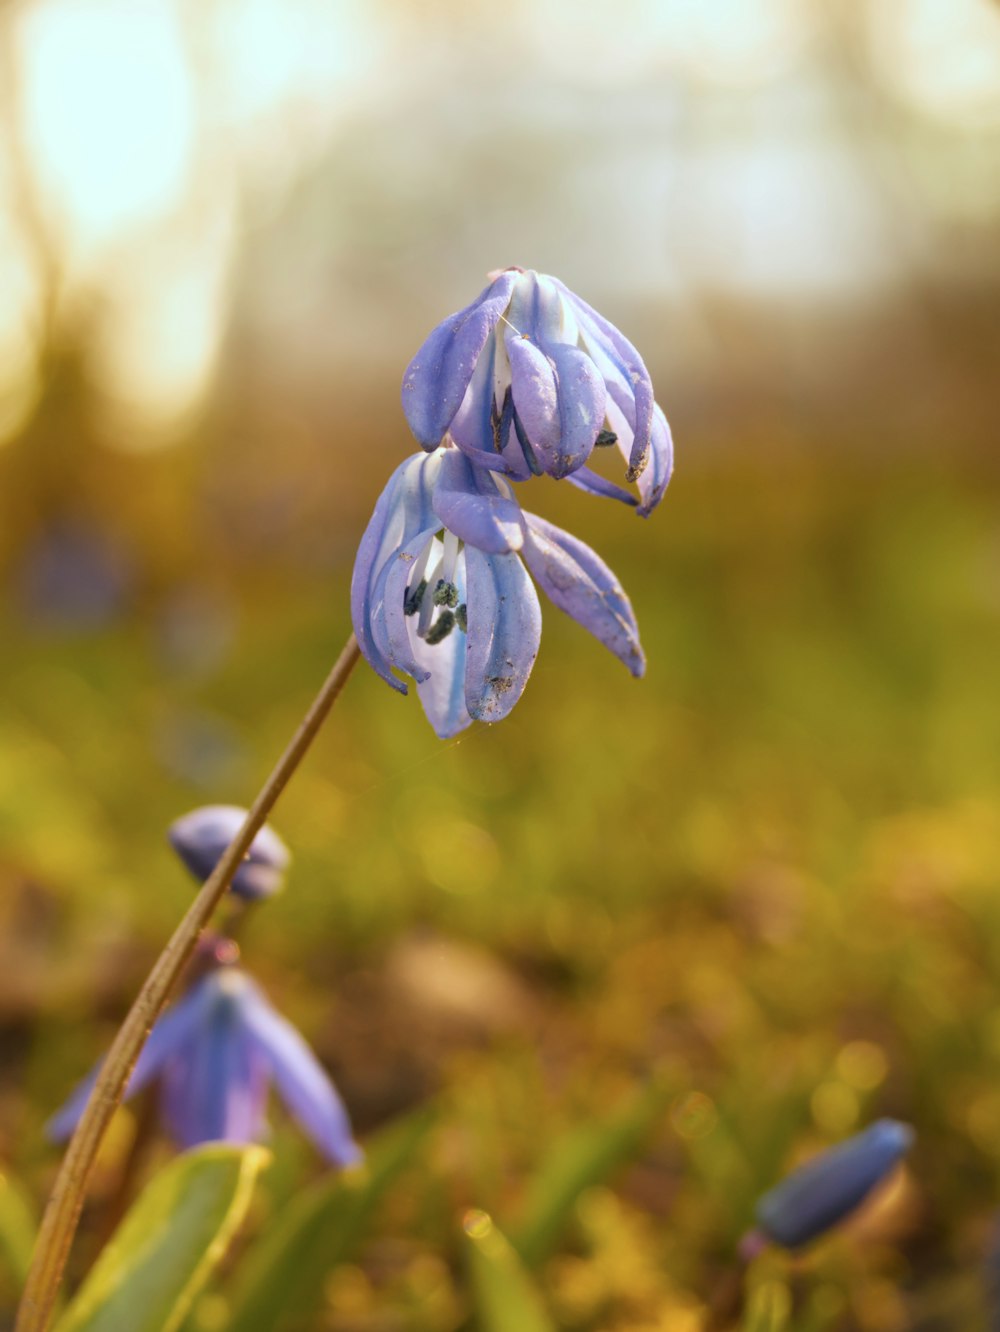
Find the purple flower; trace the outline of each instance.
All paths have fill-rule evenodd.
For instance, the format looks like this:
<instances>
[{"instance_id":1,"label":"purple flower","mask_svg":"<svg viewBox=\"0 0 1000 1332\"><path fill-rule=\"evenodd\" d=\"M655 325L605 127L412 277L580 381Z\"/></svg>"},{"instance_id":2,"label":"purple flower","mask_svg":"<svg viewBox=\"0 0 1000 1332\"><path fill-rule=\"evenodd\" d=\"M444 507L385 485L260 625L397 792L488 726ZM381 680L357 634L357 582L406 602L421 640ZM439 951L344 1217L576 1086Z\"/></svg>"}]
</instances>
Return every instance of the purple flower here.
<instances>
[{"instance_id":1,"label":"purple flower","mask_svg":"<svg viewBox=\"0 0 1000 1332\"><path fill-rule=\"evenodd\" d=\"M260 988L243 972L233 967L218 967L199 981L156 1022L131 1076L126 1095L133 1096L155 1080L159 1085L161 1112L169 1134L182 1149L215 1139L243 1143L262 1140L268 1135L265 1115L269 1085L273 1082L290 1111L330 1163L343 1167L357 1163L363 1155L353 1139L346 1110L321 1064L296 1029L271 1007ZM83 1112L96 1076L96 1069L48 1123L48 1135L57 1142L70 1136Z\"/></svg>"},{"instance_id":2,"label":"purple flower","mask_svg":"<svg viewBox=\"0 0 1000 1332\"><path fill-rule=\"evenodd\" d=\"M541 473L571 480L585 490L636 505L644 517L659 504L672 473L672 441L666 419L655 403L649 373L634 346L611 324L555 278L514 267L497 273L475 302L443 321L430 335L407 368L402 387L403 410L417 441L428 451L438 447L447 436L476 463L520 481ZM626 480L638 483L639 500L586 466L595 447L616 445L627 463Z\"/></svg>"},{"instance_id":3,"label":"purple flower","mask_svg":"<svg viewBox=\"0 0 1000 1332\"><path fill-rule=\"evenodd\" d=\"M897 1121L882 1119L837 1146L825 1151L796 1170L759 1200L756 1211L757 1225L765 1237L787 1248L798 1248L833 1227L852 1213L889 1174L911 1147L914 1139L913 1129Z\"/></svg>"},{"instance_id":4,"label":"purple flower","mask_svg":"<svg viewBox=\"0 0 1000 1332\"><path fill-rule=\"evenodd\" d=\"M236 806L217 805L198 808L176 820L168 831L169 841L191 873L201 881L207 880L244 823L248 811ZM265 825L257 833L245 858L233 878L230 891L247 900L256 900L272 896L281 889L291 857L288 848L273 830Z\"/></svg>"},{"instance_id":5,"label":"purple flower","mask_svg":"<svg viewBox=\"0 0 1000 1332\"><path fill-rule=\"evenodd\" d=\"M407 686L392 673L394 668L414 678L424 710L439 737L453 736L476 719L492 722L504 718L519 699L538 652L541 630L541 610L528 570L551 599L613 651L637 677L646 667L631 606L612 572L586 544L535 515L522 511L506 478L477 467L459 450L445 446L428 455L414 454L396 469L379 499L359 549L352 581L352 619L361 650L372 667L393 687L406 694Z\"/></svg>"}]
</instances>

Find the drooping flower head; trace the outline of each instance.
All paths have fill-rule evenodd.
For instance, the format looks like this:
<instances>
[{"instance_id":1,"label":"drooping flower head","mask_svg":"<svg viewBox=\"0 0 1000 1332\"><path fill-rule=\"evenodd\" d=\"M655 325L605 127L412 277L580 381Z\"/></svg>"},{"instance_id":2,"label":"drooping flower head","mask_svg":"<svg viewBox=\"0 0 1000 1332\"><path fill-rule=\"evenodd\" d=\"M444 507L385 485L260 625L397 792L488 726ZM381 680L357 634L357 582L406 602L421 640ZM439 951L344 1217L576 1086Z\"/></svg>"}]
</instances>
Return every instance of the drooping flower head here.
<instances>
[{"instance_id":1,"label":"drooping flower head","mask_svg":"<svg viewBox=\"0 0 1000 1332\"><path fill-rule=\"evenodd\" d=\"M352 620L362 652L374 669L393 687L405 694L407 686L393 674L394 668L413 678L426 714L440 737L452 736L475 720L498 721L508 714L520 697L540 646L541 612L529 572L553 601L611 649L637 677L645 666L632 607L610 569L582 541L520 508L505 477L476 466L459 450L447 445L429 454L415 454L397 468L379 499L358 551L352 582Z\"/></svg>"},{"instance_id":2,"label":"drooping flower head","mask_svg":"<svg viewBox=\"0 0 1000 1332\"><path fill-rule=\"evenodd\" d=\"M198 808L176 820L168 831L168 839L189 871L202 882L208 879L226 850L236 837L247 816L247 811L237 806L215 805ZM268 825L258 831L244 860L236 871L230 887L232 893L249 901L270 897L282 888L286 871L291 859L290 851L282 840Z\"/></svg>"},{"instance_id":3,"label":"drooping flower head","mask_svg":"<svg viewBox=\"0 0 1000 1332\"><path fill-rule=\"evenodd\" d=\"M853 1213L890 1173L912 1145L915 1133L908 1125L889 1119L882 1119L804 1164L759 1200L756 1211L757 1224L764 1237L787 1248L798 1248L827 1231Z\"/></svg>"},{"instance_id":4,"label":"drooping flower head","mask_svg":"<svg viewBox=\"0 0 1000 1332\"><path fill-rule=\"evenodd\" d=\"M650 377L636 348L610 323L554 277L514 267L491 275L491 283L475 301L442 322L429 336L404 373L402 406L412 432L425 450L435 449L448 437L477 464L521 481L539 473L570 480L586 490L637 505L639 514L647 516L661 500L672 471L672 443L666 419L655 403ZM595 447L616 446L626 461L626 480L637 483L639 497L601 477L587 465Z\"/></svg>"},{"instance_id":5,"label":"drooping flower head","mask_svg":"<svg viewBox=\"0 0 1000 1332\"><path fill-rule=\"evenodd\" d=\"M131 1075L126 1094L128 1098L156 1081L165 1128L179 1147L186 1148L210 1141L253 1142L267 1138L266 1110L269 1086L273 1083L287 1107L327 1160L340 1167L360 1162L362 1154L353 1138L346 1110L324 1069L297 1030L274 1010L250 976L234 966L218 966L202 978L157 1021ZM96 1069L48 1123L48 1135L57 1142L69 1137L85 1108L96 1077Z\"/></svg>"}]
</instances>

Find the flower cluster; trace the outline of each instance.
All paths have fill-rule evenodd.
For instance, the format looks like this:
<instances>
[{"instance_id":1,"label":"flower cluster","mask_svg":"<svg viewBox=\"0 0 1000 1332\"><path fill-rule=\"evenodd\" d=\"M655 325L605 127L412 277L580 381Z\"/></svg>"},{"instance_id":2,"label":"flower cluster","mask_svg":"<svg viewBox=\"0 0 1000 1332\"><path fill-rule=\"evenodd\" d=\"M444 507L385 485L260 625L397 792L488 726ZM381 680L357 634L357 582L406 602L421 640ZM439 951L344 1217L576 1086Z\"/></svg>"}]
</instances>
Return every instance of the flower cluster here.
<instances>
[{"instance_id":1,"label":"flower cluster","mask_svg":"<svg viewBox=\"0 0 1000 1332\"><path fill-rule=\"evenodd\" d=\"M200 942L190 987L156 1022L134 1068L125 1094L128 1098L156 1084L163 1127L182 1149L217 1139L245 1144L267 1138L266 1113L269 1089L273 1085L291 1113L330 1163L344 1168L362 1160L344 1105L319 1060L295 1028L273 1008L260 988L237 964L240 950L232 940L209 936ZM169 836L184 863L201 879L207 879L244 820L245 811L231 806L209 806L184 816L172 825ZM290 860L288 848L266 825L257 835L231 889L238 898L253 899L275 892ZM71 1135L85 1108L97 1075L96 1068L48 1123L49 1136L58 1142Z\"/></svg>"},{"instance_id":2,"label":"flower cluster","mask_svg":"<svg viewBox=\"0 0 1000 1332\"><path fill-rule=\"evenodd\" d=\"M404 374L402 408L424 452L404 461L389 480L361 542L352 580L352 618L361 651L378 674L401 693L408 691L394 671L413 677L425 712L439 736L452 736L475 720L496 721L506 716L521 695L540 645L541 615L532 577L553 601L605 644L638 677L645 663L631 604L610 569L585 543L522 508L511 485L544 474L634 506L645 517L659 504L672 472L672 444L641 356L621 333L555 278L513 267L497 274L475 302L443 321L430 335ZM626 463L626 479L637 485L637 497L588 466L595 450L617 446Z\"/></svg>"},{"instance_id":3,"label":"flower cluster","mask_svg":"<svg viewBox=\"0 0 1000 1332\"><path fill-rule=\"evenodd\" d=\"M473 303L443 321L430 335L408 367L403 379L403 409L414 435L425 450L437 448L447 436L476 463L519 480L545 473L636 505L645 516L660 502L672 469L672 446L665 418L655 405L651 379L637 350L614 326L555 278L514 267L492 275L492 282ZM640 500L604 482L586 466L595 448L616 445L627 463L626 478L639 484Z\"/></svg>"}]
</instances>

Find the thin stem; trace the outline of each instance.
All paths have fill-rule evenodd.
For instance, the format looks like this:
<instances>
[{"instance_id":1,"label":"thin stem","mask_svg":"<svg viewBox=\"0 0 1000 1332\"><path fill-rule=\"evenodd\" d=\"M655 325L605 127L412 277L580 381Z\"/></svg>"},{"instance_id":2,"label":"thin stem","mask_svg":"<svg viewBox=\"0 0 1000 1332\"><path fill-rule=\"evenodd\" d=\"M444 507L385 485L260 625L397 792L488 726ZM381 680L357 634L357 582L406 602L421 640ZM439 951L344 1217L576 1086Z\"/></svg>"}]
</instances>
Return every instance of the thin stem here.
<instances>
[{"instance_id":1,"label":"thin stem","mask_svg":"<svg viewBox=\"0 0 1000 1332\"><path fill-rule=\"evenodd\" d=\"M738 1246L735 1259L717 1278L707 1305L704 1332L723 1332L735 1328L745 1309L747 1296L747 1275L750 1264L768 1247L769 1241L759 1230L752 1229L743 1236Z\"/></svg>"},{"instance_id":2,"label":"thin stem","mask_svg":"<svg viewBox=\"0 0 1000 1332\"><path fill-rule=\"evenodd\" d=\"M85 1188L104 1133L124 1093L132 1069L152 1027L201 934L276 801L312 743L361 653L352 634L298 729L254 803L240 831L201 890L155 964L109 1050L86 1107L69 1144L44 1215L15 1326L15 1332L46 1332L84 1200Z\"/></svg>"}]
</instances>

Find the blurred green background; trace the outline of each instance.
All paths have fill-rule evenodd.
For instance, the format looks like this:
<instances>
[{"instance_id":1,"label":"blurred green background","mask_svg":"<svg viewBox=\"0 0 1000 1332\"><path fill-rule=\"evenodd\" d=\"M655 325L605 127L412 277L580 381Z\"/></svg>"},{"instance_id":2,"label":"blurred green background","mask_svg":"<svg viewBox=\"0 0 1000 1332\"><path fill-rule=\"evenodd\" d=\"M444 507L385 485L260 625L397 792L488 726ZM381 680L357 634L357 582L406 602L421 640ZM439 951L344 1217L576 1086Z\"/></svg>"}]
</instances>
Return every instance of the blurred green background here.
<instances>
[{"instance_id":1,"label":"blurred green background","mask_svg":"<svg viewBox=\"0 0 1000 1332\"><path fill-rule=\"evenodd\" d=\"M762 0L471 3L330 0L37 0L0 9L0 681L0 1161L39 1208L57 1163L41 1126L101 1051L192 892L163 835L172 819L200 803L249 803L349 632L347 593L354 548L387 473L413 447L397 403L401 371L426 332L510 262L556 273L640 345L675 435L678 475L652 520L538 481L530 505L596 546L632 595L650 665L640 684L551 606L529 689L508 722L439 743L419 711L361 667L273 820L296 854L288 891L247 923L243 960L320 1051L364 1136L429 1100L440 1107L432 1141L359 1250L329 1276L315 1328L459 1328L468 1311L454 1246L463 1209L480 1206L514 1228L566 1136L620 1115L651 1081L663 1103L618 1170L596 1171L535 1267L559 1327L687 1332L725 1324L726 1283L756 1196L796 1160L885 1113L915 1124L919 1145L883 1207L800 1261L773 1266L803 1329L978 1328L1000 1167L1000 691L1000 560L995 369L1000 341L1000 10L983 0L856 0L841 6ZM134 1122L127 1110L108 1149L74 1265L90 1261ZM272 1202L291 1195L318 1167L277 1112ZM225 1327L225 1294L211 1294L195 1314L198 1327ZM3 1301L13 1304L17 1280L0 1262Z\"/></svg>"}]
</instances>

